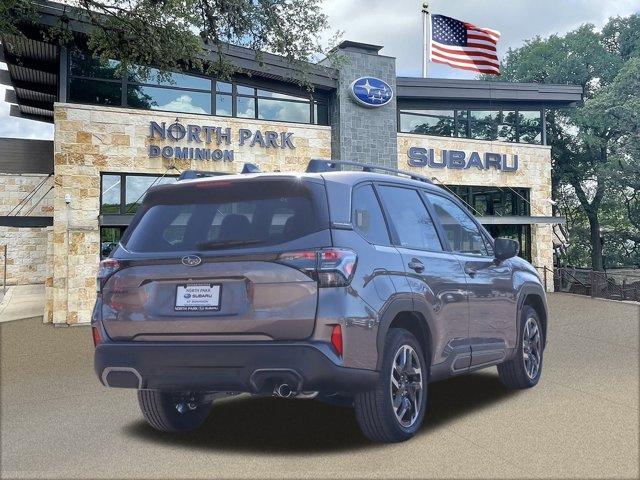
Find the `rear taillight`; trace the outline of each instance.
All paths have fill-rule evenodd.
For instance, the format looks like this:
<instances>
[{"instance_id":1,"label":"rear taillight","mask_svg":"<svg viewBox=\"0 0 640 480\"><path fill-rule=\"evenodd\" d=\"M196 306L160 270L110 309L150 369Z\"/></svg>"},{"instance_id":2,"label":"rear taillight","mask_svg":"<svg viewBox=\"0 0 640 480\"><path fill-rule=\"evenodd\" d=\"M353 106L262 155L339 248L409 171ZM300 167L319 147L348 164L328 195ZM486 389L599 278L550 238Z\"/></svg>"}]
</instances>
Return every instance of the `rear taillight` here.
<instances>
[{"instance_id":1,"label":"rear taillight","mask_svg":"<svg viewBox=\"0 0 640 480\"><path fill-rule=\"evenodd\" d=\"M294 267L303 272L318 282L320 287L337 287L349 285L355 271L357 260L357 254L351 250L336 248L327 248L318 250L298 251L286 252L279 255L278 262Z\"/></svg>"},{"instance_id":2,"label":"rear taillight","mask_svg":"<svg viewBox=\"0 0 640 480\"><path fill-rule=\"evenodd\" d=\"M331 336L331 343L337 354L341 357L343 356L343 343L341 325L337 324L333 326Z\"/></svg>"},{"instance_id":3,"label":"rear taillight","mask_svg":"<svg viewBox=\"0 0 640 480\"><path fill-rule=\"evenodd\" d=\"M111 275L117 271L122 267L121 263L117 260L109 258L101 261L99 265L97 276L97 291L101 292L104 285L105 280Z\"/></svg>"},{"instance_id":4,"label":"rear taillight","mask_svg":"<svg viewBox=\"0 0 640 480\"><path fill-rule=\"evenodd\" d=\"M92 330L92 335L93 339L94 347L97 347L102 341L99 329L93 325Z\"/></svg>"},{"instance_id":5,"label":"rear taillight","mask_svg":"<svg viewBox=\"0 0 640 480\"><path fill-rule=\"evenodd\" d=\"M117 277L110 280L108 284L104 289L103 294L104 302L116 311L142 311L148 300L148 294L145 286L138 286L127 284L125 279Z\"/></svg>"}]
</instances>

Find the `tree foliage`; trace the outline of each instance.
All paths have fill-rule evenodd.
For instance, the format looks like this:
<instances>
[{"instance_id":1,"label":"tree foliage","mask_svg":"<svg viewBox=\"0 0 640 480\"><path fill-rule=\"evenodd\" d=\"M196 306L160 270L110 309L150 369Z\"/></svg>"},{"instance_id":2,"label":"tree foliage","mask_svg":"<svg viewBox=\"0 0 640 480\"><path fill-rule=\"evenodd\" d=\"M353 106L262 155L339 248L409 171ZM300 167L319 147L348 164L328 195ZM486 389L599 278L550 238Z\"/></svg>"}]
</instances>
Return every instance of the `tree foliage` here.
<instances>
[{"instance_id":1,"label":"tree foliage","mask_svg":"<svg viewBox=\"0 0 640 480\"><path fill-rule=\"evenodd\" d=\"M157 67L162 75L185 68L196 69L208 74L226 78L238 70L224 57L229 44L246 47L255 50L257 59L261 62L261 50L283 56L296 72L295 79L302 83L306 82L306 62L322 52L319 34L327 28L327 18L320 8L320 0L76 0L75 7L69 7L56 26L48 31L47 35L61 42L68 40L67 21L79 13L93 27L88 37L88 47L96 55L105 60L112 58L120 60L123 69L136 65ZM27 0L0 0L0 31L18 34L23 23L37 20L37 3Z\"/></svg>"},{"instance_id":2,"label":"tree foliage","mask_svg":"<svg viewBox=\"0 0 640 480\"><path fill-rule=\"evenodd\" d=\"M608 266L640 264L640 15L611 18L599 32L592 24L585 24L563 36L537 37L526 42L522 47L508 51L502 63L502 81L570 84L581 85L584 90L584 104L574 109L548 111L547 117L549 142L552 146L553 174L553 192L561 213L567 216L571 240L567 261L579 265L600 269L604 266L600 235L605 239L604 252Z\"/></svg>"}]
</instances>

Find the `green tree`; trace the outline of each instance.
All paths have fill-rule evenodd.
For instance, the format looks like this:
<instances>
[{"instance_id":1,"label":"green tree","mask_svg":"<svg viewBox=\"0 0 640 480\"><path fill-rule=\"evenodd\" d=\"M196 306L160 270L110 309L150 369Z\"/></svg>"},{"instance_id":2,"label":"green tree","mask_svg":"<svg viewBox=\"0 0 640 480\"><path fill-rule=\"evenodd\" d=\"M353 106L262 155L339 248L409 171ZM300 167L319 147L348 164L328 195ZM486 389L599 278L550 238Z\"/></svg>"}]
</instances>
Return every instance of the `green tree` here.
<instances>
[{"instance_id":1,"label":"green tree","mask_svg":"<svg viewBox=\"0 0 640 480\"><path fill-rule=\"evenodd\" d=\"M327 16L321 11L320 0L78 0L77 7L67 7L58 24L43 33L50 38L64 43L71 37L67 27L70 19L81 18L92 25L88 38L88 45L91 51L105 62L109 59L119 59L123 70L133 65L153 66L160 70L160 74L165 80L167 72L194 69L223 78L231 75L238 70L226 60L225 54L229 44L246 47L255 50L257 59L261 61L260 51L267 51L284 57L294 69L296 80L306 84L306 61L322 52L319 35L327 26ZM35 23L38 17L38 3L27 0L0 0L0 32L20 35L26 23ZM141 71L142 76L148 75L149 71Z\"/></svg>"},{"instance_id":2,"label":"green tree","mask_svg":"<svg viewBox=\"0 0 640 480\"><path fill-rule=\"evenodd\" d=\"M640 188L638 157L640 97L640 16L632 15L625 18L611 18L600 32L591 24L583 25L563 36L553 35L547 38L537 37L526 42L522 47L508 51L502 63L502 81L572 84L582 85L585 96L584 105L574 109L549 111L547 117L549 142L552 146L553 176L553 194L561 206L571 206L569 218L576 222L569 226L572 243L569 255L573 260L583 260L584 256L574 251L589 245L591 266L595 269L603 269L603 253L600 237L603 231L607 240L607 255L622 261L627 253L636 257L626 257L626 263L639 263L638 248L640 241ZM563 199L560 195L574 195L574 199ZM581 237L588 234L588 243ZM588 223L585 230L583 219Z\"/></svg>"}]
</instances>

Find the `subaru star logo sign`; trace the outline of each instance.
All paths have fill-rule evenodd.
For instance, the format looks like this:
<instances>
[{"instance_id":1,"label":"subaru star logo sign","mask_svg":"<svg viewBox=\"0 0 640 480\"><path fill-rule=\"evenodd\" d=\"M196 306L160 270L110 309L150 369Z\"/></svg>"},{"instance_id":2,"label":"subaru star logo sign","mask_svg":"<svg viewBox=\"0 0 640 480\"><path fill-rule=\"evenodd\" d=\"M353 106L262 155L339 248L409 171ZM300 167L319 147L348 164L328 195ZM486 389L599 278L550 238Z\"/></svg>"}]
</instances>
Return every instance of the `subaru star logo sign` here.
<instances>
[{"instance_id":1,"label":"subaru star logo sign","mask_svg":"<svg viewBox=\"0 0 640 480\"><path fill-rule=\"evenodd\" d=\"M393 97L393 90L386 82L374 77L360 77L350 84L350 92L355 101L361 105L367 107L379 107L385 105L390 102Z\"/></svg>"},{"instance_id":2,"label":"subaru star logo sign","mask_svg":"<svg viewBox=\"0 0 640 480\"><path fill-rule=\"evenodd\" d=\"M182 258L182 264L186 265L187 266L195 266L199 265L202 261L201 257L200 257L196 255L188 255L183 257Z\"/></svg>"}]
</instances>

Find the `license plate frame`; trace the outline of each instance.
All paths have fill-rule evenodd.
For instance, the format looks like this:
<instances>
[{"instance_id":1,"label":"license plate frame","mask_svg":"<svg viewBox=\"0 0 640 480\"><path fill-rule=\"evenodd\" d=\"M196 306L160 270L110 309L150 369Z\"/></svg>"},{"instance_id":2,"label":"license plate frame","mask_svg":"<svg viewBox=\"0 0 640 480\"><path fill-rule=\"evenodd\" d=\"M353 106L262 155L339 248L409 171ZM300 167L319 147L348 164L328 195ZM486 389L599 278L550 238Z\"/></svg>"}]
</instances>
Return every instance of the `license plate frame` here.
<instances>
[{"instance_id":1,"label":"license plate frame","mask_svg":"<svg viewBox=\"0 0 640 480\"><path fill-rule=\"evenodd\" d=\"M195 283L183 283L176 285L176 293L174 303L174 311L181 312L192 312L219 311L221 307L221 301L222 287L220 284L208 282L199 282Z\"/></svg>"}]
</instances>

